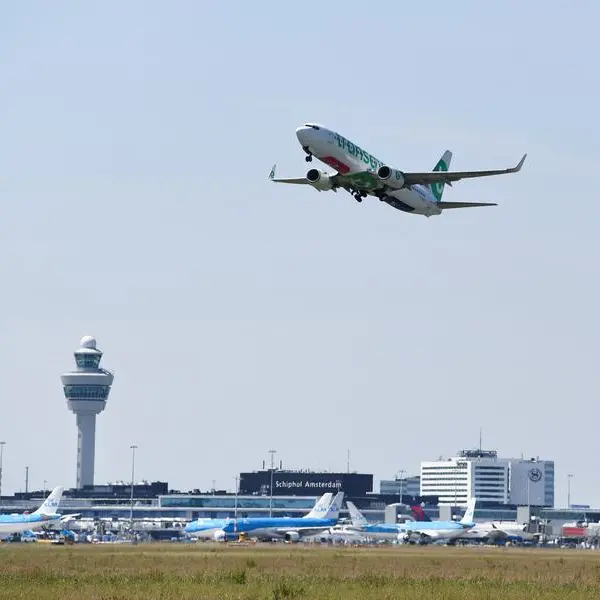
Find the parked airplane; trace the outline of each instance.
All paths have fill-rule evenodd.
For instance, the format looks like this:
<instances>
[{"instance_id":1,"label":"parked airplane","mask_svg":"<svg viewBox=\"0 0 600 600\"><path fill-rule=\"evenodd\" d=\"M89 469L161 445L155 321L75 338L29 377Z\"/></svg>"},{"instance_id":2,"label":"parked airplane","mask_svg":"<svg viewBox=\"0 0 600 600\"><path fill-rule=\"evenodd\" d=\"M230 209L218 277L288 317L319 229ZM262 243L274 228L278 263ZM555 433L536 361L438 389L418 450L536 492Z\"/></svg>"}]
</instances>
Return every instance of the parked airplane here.
<instances>
[{"instance_id":1,"label":"parked airplane","mask_svg":"<svg viewBox=\"0 0 600 600\"><path fill-rule=\"evenodd\" d=\"M528 541L537 542L541 534L534 533L530 533L528 524L509 521L491 521L476 524L470 529L462 533L459 539L473 539L482 541L486 543L491 543L503 541L518 542L518 543Z\"/></svg>"},{"instance_id":2,"label":"parked airplane","mask_svg":"<svg viewBox=\"0 0 600 600\"><path fill-rule=\"evenodd\" d=\"M427 543L432 541L443 540L453 542L467 531L476 525L473 520L476 502L476 498L471 498L467 503L467 507L464 516L458 521L438 521L416 522L406 522L400 525L401 532L398 539L407 542Z\"/></svg>"},{"instance_id":3,"label":"parked airplane","mask_svg":"<svg viewBox=\"0 0 600 600\"><path fill-rule=\"evenodd\" d=\"M261 518L247 518L230 521L222 527L221 539L226 539L232 535L246 534L250 537L265 540L282 539L288 542L297 542L302 538L327 530L337 523L345 492L340 492L331 500L332 493L326 494L319 499L312 510L306 515L300 518L281 517Z\"/></svg>"},{"instance_id":4,"label":"parked airplane","mask_svg":"<svg viewBox=\"0 0 600 600\"><path fill-rule=\"evenodd\" d=\"M400 534L403 523L369 523L353 502L347 499L346 503L352 524L347 524L335 527L330 529L330 533L339 537L345 538L350 540L359 538L363 538L377 540L397 540Z\"/></svg>"},{"instance_id":5,"label":"parked airplane","mask_svg":"<svg viewBox=\"0 0 600 600\"><path fill-rule=\"evenodd\" d=\"M341 135L320 125L308 123L295 130L298 140L307 155L306 160L311 161L314 156L337 172L333 174L313 168L308 171L305 177L295 178L275 178L276 164L268 177L275 182L310 185L319 191L344 189L352 194L359 203L368 195L372 195L401 211L426 216L439 215L446 209L498 205L493 203L442 202L444 186L463 179L519 172L527 156L526 153L515 167L504 169L456 172L448 171L453 154L447 149L431 172L406 172L392 168Z\"/></svg>"},{"instance_id":6,"label":"parked airplane","mask_svg":"<svg viewBox=\"0 0 600 600\"><path fill-rule=\"evenodd\" d=\"M405 523L369 523L352 501L346 502L351 518L351 524L346 524L330 529L330 535L350 540L362 538L377 540L385 540L396 541L403 532ZM414 519L405 522L415 523L419 521L424 522L425 516L420 506L414 506L410 508Z\"/></svg>"},{"instance_id":7,"label":"parked airplane","mask_svg":"<svg viewBox=\"0 0 600 600\"><path fill-rule=\"evenodd\" d=\"M217 532L219 532L219 537L224 527L231 519L230 518L224 519L200 518L187 524L183 531L191 537L202 539L217 539Z\"/></svg>"},{"instance_id":8,"label":"parked airplane","mask_svg":"<svg viewBox=\"0 0 600 600\"><path fill-rule=\"evenodd\" d=\"M18 514L8 514L0 515L0 536L5 537L8 535L36 529L57 523L73 516L71 515L63 516L57 513L58 506L61 500L64 488L62 486L58 486L53 489L51 493L37 510L32 513Z\"/></svg>"},{"instance_id":9,"label":"parked airplane","mask_svg":"<svg viewBox=\"0 0 600 600\"><path fill-rule=\"evenodd\" d=\"M201 518L191 522L185 527L184 532L193 537L204 539L212 539L221 541L229 537L233 538L239 533L235 524L240 520L230 518L222 519ZM302 519L305 519L313 513L322 516L322 512L330 507L333 497L333 493L326 493L316 502L311 512ZM230 523L232 527L227 527Z\"/></svg>"}]
</instances>

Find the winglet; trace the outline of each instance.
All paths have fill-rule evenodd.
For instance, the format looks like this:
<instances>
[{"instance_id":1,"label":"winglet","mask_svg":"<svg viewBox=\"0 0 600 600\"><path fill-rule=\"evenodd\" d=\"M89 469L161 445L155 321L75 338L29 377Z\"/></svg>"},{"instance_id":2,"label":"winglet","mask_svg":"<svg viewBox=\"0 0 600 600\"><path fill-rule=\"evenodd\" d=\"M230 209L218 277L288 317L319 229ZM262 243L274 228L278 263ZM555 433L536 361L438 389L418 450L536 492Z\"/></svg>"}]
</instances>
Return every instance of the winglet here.
<instances>
[{"instance_id":1,"label":"winglet","mask_svg":"<svg viewBox=\"0 0 600 600\"><path fill-rule=\"evenodd\" d=\"M527 153L525 153L519 162L515 168L514 166L513 172L516 172L520 171L521 167L522 167L527 156Z\"/></svg>"},{"instance_id":2,"label":"winglet","mask_svg":"<svg viewBox=\"0 0 600 600\"><path fill-rule=\"evenodd\" d=\"M274 164L271 170L269 175L269 179L274 179L275 175L276 168L276 164Z\"/></svg>"}]
</instances>

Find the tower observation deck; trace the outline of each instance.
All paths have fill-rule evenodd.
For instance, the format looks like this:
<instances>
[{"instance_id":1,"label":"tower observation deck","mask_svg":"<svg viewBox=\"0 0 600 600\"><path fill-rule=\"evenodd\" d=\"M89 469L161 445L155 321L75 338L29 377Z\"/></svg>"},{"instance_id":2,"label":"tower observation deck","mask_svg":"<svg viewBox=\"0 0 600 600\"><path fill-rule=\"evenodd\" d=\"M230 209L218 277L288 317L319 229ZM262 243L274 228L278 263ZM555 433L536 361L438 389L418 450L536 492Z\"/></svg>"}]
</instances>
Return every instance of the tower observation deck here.
<instances>
[{"instance_id":1,"label":"tower observation deck","mask_svg":"<svg viewBox=\"0 0 600 600\"><path fill-rule=\"evenodd\" d=\"M103 353L96 347L96 340L91 336L84 336L80 342L80 348L75 351L76 370L62 374L61 379L68 407L76 416L78 432L76 488L94 484L95 439L96 415L105 409L114 376L111 372L99 367L100 361Z\"/></svg>"}]
</instances>

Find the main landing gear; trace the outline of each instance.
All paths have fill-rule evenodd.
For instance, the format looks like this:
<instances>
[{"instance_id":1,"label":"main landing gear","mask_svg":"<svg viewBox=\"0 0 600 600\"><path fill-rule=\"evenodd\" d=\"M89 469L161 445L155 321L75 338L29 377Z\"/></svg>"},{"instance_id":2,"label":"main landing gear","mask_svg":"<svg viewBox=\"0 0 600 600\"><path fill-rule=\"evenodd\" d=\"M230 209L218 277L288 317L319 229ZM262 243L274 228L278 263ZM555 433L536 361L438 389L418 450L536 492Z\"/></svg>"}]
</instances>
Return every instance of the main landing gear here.
<instances>
[{"instance_id":1,"label":"main landing gear","mask_svg":"<svg viewBox=\"0 0 600 600\"><path fill-rule=\"evenodd\" d=\"M307 156L305 158L306 162L311 162L312 160L312 154L310 151L308 146L303 146L303 150L307 153Z\"/></svg>"},{"instance_id":2,"label":"main landing gear","mask_svg":"<svg viewBox=\"0 0 600 600\"><path fill-rule=\"evenodd\" d=\"M362 199L366 197L368 193L364 192L357 192L353 194L353 195L357 202L362 202Z\"/></svg>"}]
</instances>

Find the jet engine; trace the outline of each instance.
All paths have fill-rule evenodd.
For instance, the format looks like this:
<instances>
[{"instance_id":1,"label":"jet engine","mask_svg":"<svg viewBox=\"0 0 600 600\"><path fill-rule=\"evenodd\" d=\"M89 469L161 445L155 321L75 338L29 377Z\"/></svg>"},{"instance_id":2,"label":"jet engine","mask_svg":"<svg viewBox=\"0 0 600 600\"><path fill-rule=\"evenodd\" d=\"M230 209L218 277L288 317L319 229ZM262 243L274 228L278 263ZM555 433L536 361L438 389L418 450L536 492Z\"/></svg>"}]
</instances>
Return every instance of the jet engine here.
<instances>
[{"instance_id":1,"label":"jet engine","mask_svg":"<svg viewBox=\"0 0 600 600\"><path fill-rule=\"evenodd\" d=\"M222 530L216 530L213 535L213 539L216 541L225 541L226 539L226 533Z\"/></svg>"},{"instance_id":2,"label":"jet engine","mask_svg":"<svg viewBox=\"0 0 600 600\"><path fill-rule=\"evenodd\" d=\"M327 191L333 189L333 182L328 174L317 169L310 169L307 173L306 177L310 184L318 190L321 191Z\"/></svg>"},{"instance_id":3,"label":"jet engine","mask_svg":"<svg viewBox=\"0 0 600 600\"><path fill-rule=\"evenodd\" d=\"M284 537L285 541L286 542L290 543L294 543L299 541L300 537L299 533L294 531L291 531L286 533Z\"/></svg>"},{"instance_id":4,"label":"jet engine","mask_svg":"<svg viewBox=\"0 0 600 600\"><path fill-rule=\"evenodd\" d=\"M404 176L402 172L398 170L390 168L389 166L384 165L379 168L377 172L379 179L386 182L386 184L393 188L398 189L402 188L404 185Z\"/></svg>"}]
</instances>

